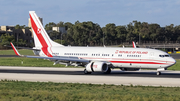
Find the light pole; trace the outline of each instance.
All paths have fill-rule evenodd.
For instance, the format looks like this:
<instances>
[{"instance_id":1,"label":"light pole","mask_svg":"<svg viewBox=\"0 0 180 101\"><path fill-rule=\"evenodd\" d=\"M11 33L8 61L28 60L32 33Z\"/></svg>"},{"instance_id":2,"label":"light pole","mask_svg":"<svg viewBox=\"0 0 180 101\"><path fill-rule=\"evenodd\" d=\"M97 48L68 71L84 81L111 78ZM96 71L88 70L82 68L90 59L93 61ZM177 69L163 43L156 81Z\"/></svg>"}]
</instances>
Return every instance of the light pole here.
<instances>
[{"instance_id":1,"label":"light pole","mask_svg":"<svg viewBox=\"0 0 180 101\"><path fill-rule=\"evenodd\" d=\"M103 47L104 45L104 32L103 34Z\"/></svg>"},{"instance_id":2,"label":"light pole","mask_svg":"<svg viewBox=\"0 0 180 101\"><path fill-rule=\"evenodd\" d=\"M62 33L60 31L61 35L61 45L62 43Z\"/></svg>"},{"instance_id":3,"label":"light pole","mask_svg":"<svg viewBox=\"0 0 180 101\"><path fill-rule=\"evenodd\" d=\"M139 46L140 44L140 32L139 34Z\"/></svg>"},{"instance_id":4,"label":"light pole","mask_svg":"<svg viewBox=\"0 0 180 101\"><path fill-rule=\"evenodd\" d=\"M60 31L61 35L61 45L62 43L62 37L63 33L61 32Z\"/></svg>"},{"instance_id":5,"label":"light pole","mask_svg":"<svg viewBox=\"0 0 180 101\"><path fill-rule=\"evenodd\" d=\"M17 35L17 49L18 47L18 33Z\"/></svg>"}]
</instances>

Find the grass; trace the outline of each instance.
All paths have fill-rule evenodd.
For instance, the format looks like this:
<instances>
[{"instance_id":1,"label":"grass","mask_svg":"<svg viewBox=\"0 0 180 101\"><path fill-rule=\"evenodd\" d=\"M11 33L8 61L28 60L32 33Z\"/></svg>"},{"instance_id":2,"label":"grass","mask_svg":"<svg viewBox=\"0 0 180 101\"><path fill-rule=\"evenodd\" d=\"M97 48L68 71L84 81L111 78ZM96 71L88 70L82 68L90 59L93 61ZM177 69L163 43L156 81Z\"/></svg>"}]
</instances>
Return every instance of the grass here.
<instances>
[{"instance_id":1,"label":"grass","mask_svg":"<svg viewBox=\"0 0 180 101\"><path fill-rule=\"evenodd\" d=\"M58 64L54 65L52 64L54 63L48 60L40 59L31 58L17 57L1 57L0 60L0 66L23 66L38 67L65 67L65 65Z\"/></svg>"},{"instance_id":2,"label":"grass","mask_svg":"<svg viewBox=\"0 0 180 101\"><path fill-rule=\"evenodd\" d=\"M176 64L168 68L168 70L180 70L180 60L178 59L176 59Z\"/></svg>"},{"instance_id":3,"label":"grass","mask_svg":"<svg viewBox=\"0 0 180 101\"><path fill-rule=\"evenodd\" d=\"M20 54L25 55L34 55L33 51L31 50L24 49L20 49L18 50ZM0 50L0 55L15 55L14 50Z\"/></svg>"},{"instance_id":4,"label":"grass","mask_svg":"<svg viewBox=\"0 0 180 101\"><path fill-rule=\"evenodd\" d=\"M23 66L38 67L65 67L65 65L58 64L54 65L52 64L54 63L48 60L40 59L31 58L17 57L0 57L0 66ZM18 50L20 54L25 55L34 55L33 51L31 50L23 49L19 49L21 50ZM14 51L12 50L0 50L0 55L15 55Z\"/></svg>"},{"instance_id":5,"label":"grass","mask_svg":"<svg viewBox=\"0 0 180 101\"><path fill-rule=\"evenodd\" d=\"M31 100L44 101L48 100L59 101L179 101L180 99L180 87L155 87L148 86L146 87L142 86L138 86L110 85L106 85L88 84L68 83L62 83L42 82L33 82L15 81L1 80L0 83L0 99L4 101L5 100L19 100L17 101L26 100Z\"/></svg>"}]
</instances>

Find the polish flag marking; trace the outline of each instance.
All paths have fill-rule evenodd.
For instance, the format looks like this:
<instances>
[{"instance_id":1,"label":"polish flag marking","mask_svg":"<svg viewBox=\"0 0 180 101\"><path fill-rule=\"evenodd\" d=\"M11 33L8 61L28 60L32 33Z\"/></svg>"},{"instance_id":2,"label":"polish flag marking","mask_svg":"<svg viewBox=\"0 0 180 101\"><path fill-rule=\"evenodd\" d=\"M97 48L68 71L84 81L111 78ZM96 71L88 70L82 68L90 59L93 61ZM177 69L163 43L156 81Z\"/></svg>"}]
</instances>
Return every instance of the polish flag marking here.
<instances>
[{"instance_id":1,"label":"polish flag marking","mask_svg":"<svg viewBox=\"0 0 180 101\"><path fill-rule=\"evenodd\" d=\"M39 27L37 30L37 34L41 34L41 29Z\"/></svg>"}]
</instances>

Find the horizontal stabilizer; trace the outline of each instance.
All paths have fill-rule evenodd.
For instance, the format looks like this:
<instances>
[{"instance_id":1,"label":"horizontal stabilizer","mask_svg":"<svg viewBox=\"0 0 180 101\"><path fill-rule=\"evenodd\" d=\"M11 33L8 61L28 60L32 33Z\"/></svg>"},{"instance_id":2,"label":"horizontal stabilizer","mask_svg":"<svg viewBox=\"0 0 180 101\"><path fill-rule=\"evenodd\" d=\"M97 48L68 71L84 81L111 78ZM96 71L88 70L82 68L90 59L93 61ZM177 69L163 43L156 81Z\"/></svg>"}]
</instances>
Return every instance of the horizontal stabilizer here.
<instances>
[{"instance_id":1,"label":"horizontal stabilizer","mask_svg":"<svg viewBox=\"0 0 180 101\"><path fill-rule=\"evenodd\" d=\"M17 56L24 56L20 54L17 50L13 44L14 43L10 43L14 51Z\"/></svg>"}]
</instances>

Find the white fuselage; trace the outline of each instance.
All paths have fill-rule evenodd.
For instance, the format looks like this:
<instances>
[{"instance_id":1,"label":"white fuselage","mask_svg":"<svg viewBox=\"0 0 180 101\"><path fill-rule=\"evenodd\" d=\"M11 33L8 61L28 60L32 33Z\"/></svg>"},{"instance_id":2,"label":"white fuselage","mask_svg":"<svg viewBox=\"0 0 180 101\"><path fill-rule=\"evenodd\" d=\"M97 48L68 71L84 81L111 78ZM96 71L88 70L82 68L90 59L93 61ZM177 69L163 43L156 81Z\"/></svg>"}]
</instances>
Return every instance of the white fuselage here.
<instances>
[{"instance_id":1,"label":"white fuselage","mask_svg":"<svg viewBox=\"0 0 180 101\"><path fill-rule=\"evenodd\" d=\"M154 49L138 48L118 48L100 47L52 47L47 49L49 50L49 51L52 56L54 57L58 56L65 57L84 59L92 61L102 61L111 63L114 67L123 68L147 68L151 69L163 68L167 68L170 66L171 66L177 62L168 54L162 51ZM43 54L39 54L42 56L43 56Z\"/></svg>"}]
</instances>

